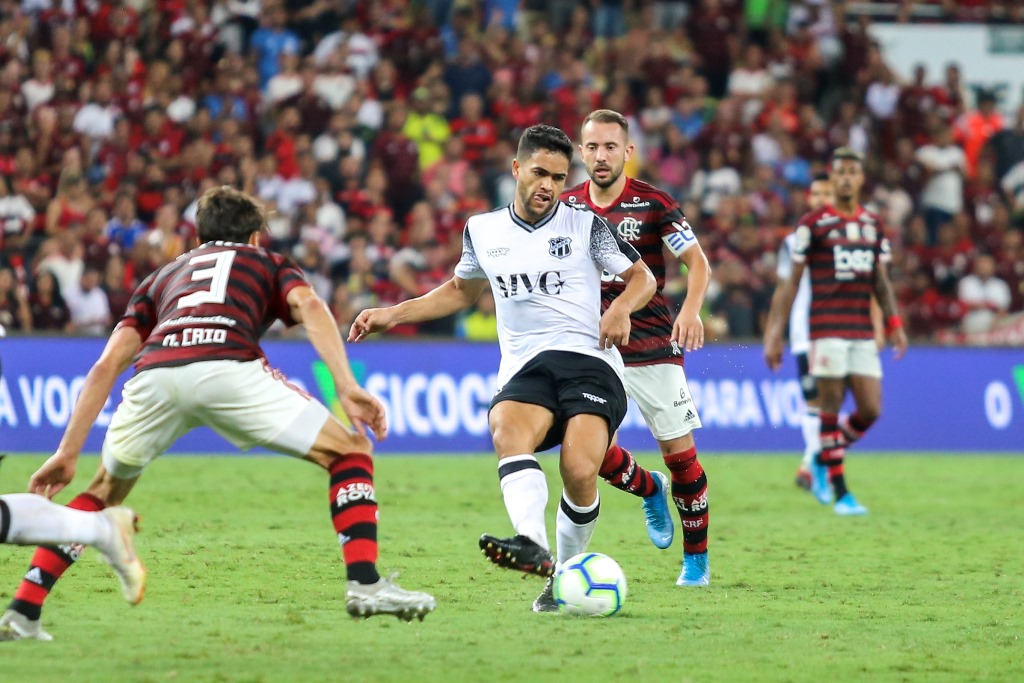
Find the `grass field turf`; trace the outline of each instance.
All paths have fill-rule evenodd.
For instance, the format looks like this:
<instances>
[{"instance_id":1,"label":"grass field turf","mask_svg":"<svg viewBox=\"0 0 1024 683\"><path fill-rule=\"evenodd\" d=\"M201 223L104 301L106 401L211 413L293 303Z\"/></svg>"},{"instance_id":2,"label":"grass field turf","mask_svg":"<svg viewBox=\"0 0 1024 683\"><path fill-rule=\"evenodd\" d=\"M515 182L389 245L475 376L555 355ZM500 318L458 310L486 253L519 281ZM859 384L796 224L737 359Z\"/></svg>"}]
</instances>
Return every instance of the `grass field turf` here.
<instances>
[{"instance_id":1,"label":"grass field turf","mask_svg":"<svg viewBox=\"0 0 1024 683\"><path fill-rule=\"evenodd\" d=\"M124 604L111 572L89 552L58 585L44 612L44 624L57 641L0 643L0 682L205 681L618 681L1024 681L1022 635L1024 506L1020 498L1024 458L969 456L860 456L847 466L850 482L872 514L864 519L840 519L790 483L797 458L704 455L710 481L712 586L707 589L676 589L681 538L667 551L657 551L647 540L637 499L602 485L602 514L591 548L617 558L629 579L629 597L621 614L606 620L532 614L530 604L542 581L490 566L478 552L478 534L509 532L492 457L380 457L377 466L382 570L400 570L402 585L433 592L440 606L425 621L406 624L386 616L356 622L345 614L342 563L328 516L326 474L283 457L165 457L151 467L129 501L145 517L139 545L151 572L147 597L137 609ZM0 548L0 601L9 599L27 565L30 549ZM0 491L20 491L41 457L9 457L0 470ZM555 458L541 456L552 490L548 517L553 539L553 508L559 488ZM71 492L87 484L97 459L84 458ZM647 454L640 462L655 466L660 459Z\"/></svg>"}]
</instances>

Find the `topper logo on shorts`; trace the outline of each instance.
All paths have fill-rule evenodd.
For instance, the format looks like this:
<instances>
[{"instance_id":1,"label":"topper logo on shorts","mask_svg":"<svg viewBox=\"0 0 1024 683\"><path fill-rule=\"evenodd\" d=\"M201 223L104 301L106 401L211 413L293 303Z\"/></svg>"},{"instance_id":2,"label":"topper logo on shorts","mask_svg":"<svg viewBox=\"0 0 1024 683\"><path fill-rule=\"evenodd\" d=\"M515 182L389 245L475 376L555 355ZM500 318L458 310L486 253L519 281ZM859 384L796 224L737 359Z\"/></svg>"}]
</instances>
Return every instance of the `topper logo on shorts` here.
<instances>
[{"instance_id":1,"label":"topper logo on shorts","mask_svg":"<svg viewBox=\"0 0 1024 683\"><path fill-rule=\"evenodd\" d=\"M585 392L581 392L582 396L590 401L602 404L606 404L607 400L601 397Z\"/></svg>"},{"instance_id":2,"label":"topper logo on shorts","mask_svg":"<svg viewBox=\"0 0 1024 683\"><path fill-rule=\"evenodd\" d=\"M363 500L376 501L374 487L370 484L363 482L353 482L339 489L336 498L336 506L341 507L347 504Z\"/></svg>"}]
</instances>

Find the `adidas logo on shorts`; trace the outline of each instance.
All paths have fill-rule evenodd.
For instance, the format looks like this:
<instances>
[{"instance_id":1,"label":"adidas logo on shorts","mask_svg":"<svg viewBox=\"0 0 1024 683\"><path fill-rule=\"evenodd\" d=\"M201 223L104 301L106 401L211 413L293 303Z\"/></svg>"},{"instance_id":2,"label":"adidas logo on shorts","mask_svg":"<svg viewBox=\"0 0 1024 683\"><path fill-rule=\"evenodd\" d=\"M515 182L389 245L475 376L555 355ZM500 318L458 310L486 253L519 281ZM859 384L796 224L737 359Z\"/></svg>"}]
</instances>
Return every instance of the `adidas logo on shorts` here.
<instances>
[{"instance_id":1,"label":"adidas logo on shorts","mask_svg":"<svg viewBox=\"0 0 1024 683\"><path fill-rule=\"evenodd\" d=\"M693 410L687 410L687 411L684 417L684 420L692 420L696 419L696 416Z\"/></svg>"}]
</instances>

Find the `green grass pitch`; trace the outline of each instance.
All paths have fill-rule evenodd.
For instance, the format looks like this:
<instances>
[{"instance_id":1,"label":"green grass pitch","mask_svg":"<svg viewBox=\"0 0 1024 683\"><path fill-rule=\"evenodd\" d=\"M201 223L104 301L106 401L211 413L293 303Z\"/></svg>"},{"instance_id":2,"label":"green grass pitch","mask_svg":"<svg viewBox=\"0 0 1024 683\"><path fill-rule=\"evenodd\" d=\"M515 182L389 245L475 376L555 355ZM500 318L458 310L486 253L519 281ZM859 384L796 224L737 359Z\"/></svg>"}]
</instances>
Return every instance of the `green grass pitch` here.
<instances>
[{"instance_id":1,"label":"green grass pitch","mask_svg":"<svg viewBox=\"0 0 1024 683\"><path fill-rule=\"evenodd\" d=\"M387 616L356 622L345 614L342 563L328 515L326 475L310 465L279 457L165 457L153 464L128 502L145 517L139 545L151 572L146 600L135 609L122 602L114 576L89 552L58 585L44 612L44 624L56 641L0 643L0 682L117 682L430 681L628 682L891 681L1024 681L1024 538L1024 505L1021 501L1024 458L926 455L853 457L847 477L872 514L860 519L840 519L791 484L796 457L703 455L710 482L712 587L705 589L676 589L681 545L659 552L647 540L637 499L602 485L602 515L591 548L619 560L629 580L629 596L621 614L605 620L534 614L529 609L542 581L490 566L476 548L480 532L509 533L492 457L380 457L377 462L382 571L400 570L403 585L435 593L439 608L423 622L406 624ZM0 548L0 601L9 599L27 565L30 548ZM20 491L41 457L8 457L0 470L0 491ZM554 456L541 456L551 485L549 531L560 486ZM84 458L71 491L79 491L92 475L97 459ZM649 453L640 460L650 467L660 461Z\"/></svg>"}]
</instances>

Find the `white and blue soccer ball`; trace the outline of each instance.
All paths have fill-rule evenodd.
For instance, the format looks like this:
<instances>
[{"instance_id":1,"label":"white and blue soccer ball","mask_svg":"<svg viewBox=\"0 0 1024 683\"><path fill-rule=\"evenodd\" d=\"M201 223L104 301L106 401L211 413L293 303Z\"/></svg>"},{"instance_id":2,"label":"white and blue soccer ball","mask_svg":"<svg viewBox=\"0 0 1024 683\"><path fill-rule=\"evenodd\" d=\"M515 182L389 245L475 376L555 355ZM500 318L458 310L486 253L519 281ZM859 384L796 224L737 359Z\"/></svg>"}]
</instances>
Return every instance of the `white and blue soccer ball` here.
<instances>
[{"instance_id":1,"label":"white and blue soccer ball","mask_svg":"<svg viewBox=\"0 0 1024 683\"><path fill-rule=\"evenodd\" d=\"M625 575L616 561L604 554L589 552L574 556L561 565L554 577L553 594L561 612L574 615L593 616L610 616L619 611L624 603L627 593L627 585Z\"/></svg>"}]
</instances>

